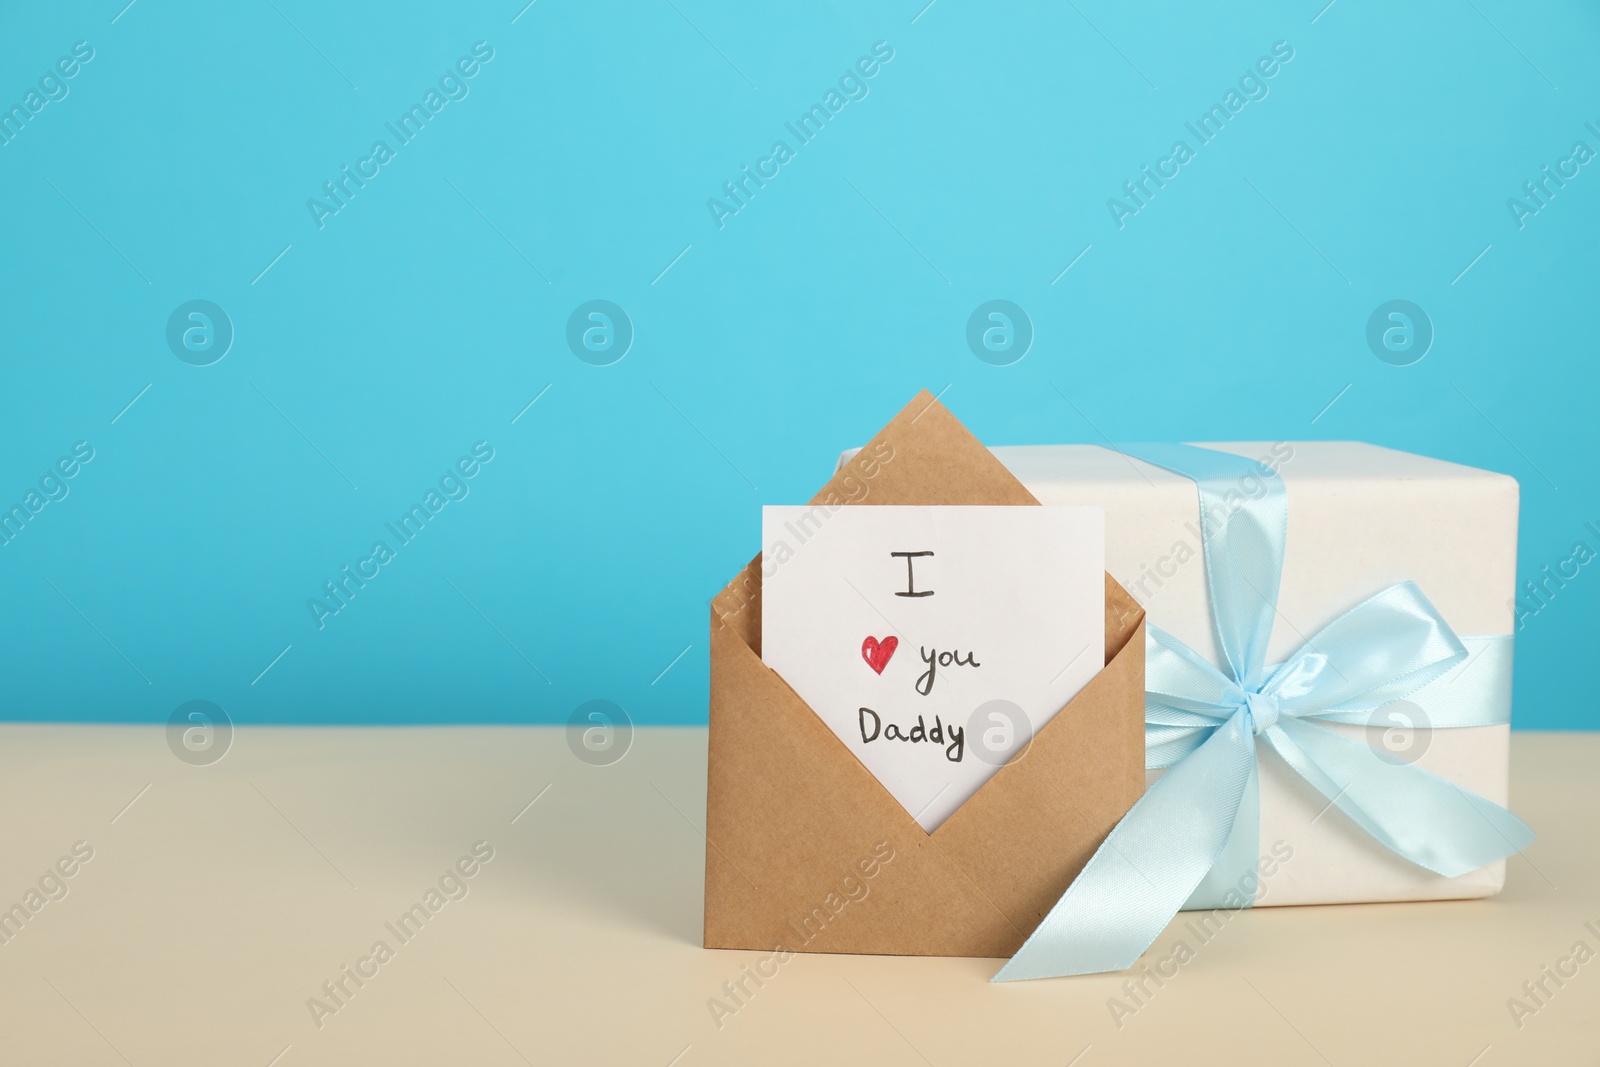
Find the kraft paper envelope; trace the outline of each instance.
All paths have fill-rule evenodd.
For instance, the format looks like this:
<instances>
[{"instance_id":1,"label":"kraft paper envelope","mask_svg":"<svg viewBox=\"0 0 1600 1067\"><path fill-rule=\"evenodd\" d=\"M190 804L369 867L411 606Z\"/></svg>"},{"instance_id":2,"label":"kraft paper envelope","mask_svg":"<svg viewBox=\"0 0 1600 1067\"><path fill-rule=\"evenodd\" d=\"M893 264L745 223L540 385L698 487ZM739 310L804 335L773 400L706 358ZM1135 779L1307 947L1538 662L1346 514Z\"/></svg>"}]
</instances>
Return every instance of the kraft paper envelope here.
<instances>
[{"instance_id":1,"label":"kraft paper envelope","mask_svg":"<svg viewBox=\"0 0 1600 1067\"><path fill-rule=\"evenodd\" d=\"M713 948L881 954L1004 957L1018 949L1144 789L1144 614L1135 601L1106 575L1105 668L1018 754L932 834L927 834L819 718L760 657L761 565L759 555L712 601L710 721L704 945ZM933 397L923 390L813 498L812 504L1037 505L1038 501Z\"/></svg>"}]
</instances>

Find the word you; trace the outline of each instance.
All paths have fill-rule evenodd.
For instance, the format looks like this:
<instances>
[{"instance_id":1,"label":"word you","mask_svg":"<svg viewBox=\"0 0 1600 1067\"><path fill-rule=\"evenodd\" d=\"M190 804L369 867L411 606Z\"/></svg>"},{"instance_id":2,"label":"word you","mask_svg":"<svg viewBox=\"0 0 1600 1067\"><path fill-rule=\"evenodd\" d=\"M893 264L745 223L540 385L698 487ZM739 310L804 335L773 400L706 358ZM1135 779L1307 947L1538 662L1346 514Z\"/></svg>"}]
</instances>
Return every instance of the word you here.
<instances>
[{"instance_id":1,"label":"word you","mask_svg":"<svg viewBox=\"0 0 1600 1067\"><path fill-rule=\"evenodd\" d=\"M65 499L71 491L68 483L88 463L95 457L95 450L86 440L74 443L70 455L63 456L38 479L37 489L29 488L20 503L0 512L0 547L7 546L21 533L24 527L50 503Z\"/></svg>"},{"instance_id":2,"label":"word you","mask_svg":"<svg viewBox=\"0 0 1600 1067\"><path fill-rule=\"evenodd\" d=\"M722 190L727 200L716 197L707 198L706 206L718 230L724 229L726 219L739 214L768 182L778 176L782 167L797 158L797 149L810 143L849 102L866 100L870 90L868 83L896 55L893 47L881 40L873 44L870 56L862 56L838 78L836 88L829 87L819 103L815 103L795 120L784 123L785 129L795 138L796 146L792 148L786 140L775 140L767 156L757 160L753 171L749 164L742 164L738 178L723 182Z\"/></svg>"},{"instance_id":3,"label":"word you","mask_svg":"<svg viewBox=\"0 0 1600 1067\"><path fill-rule=\"evenodd\" d=\"M1578 176L1582 167L1596 157L1596 151L1583 140L1578 140L1572 146L1568 154L1557 161L1553 172L1549 164L1542 165L1540 178L1523 182L1522 193L1526 198L1512 197L1507 199L1506 206L1518 230L1524 229L1528 218L1535 216L1549 204L1559 190L1565 188L1566 182ZM1592 122L1586 122L1584 127L1600 141L1600 129Z\"/></svg>"},{"instance_id":4,"label":"word you","mask_svg":"<svg viewBox=\"0 0 1600 1067\"><path fill-rule=\"evenodd\" d=\"M897 855L891 843L886 839L873 845L870 854L858 860L854 869L847 868L834 890L827 892L822 902L796 922L791 920L786 924L802 946L808 945L842 916L849 904L863 902L871 894L869 882ZM726 1020L748 1006L757 991L778 974L779 968L793 958L795 952L783 943L778 943L770 954L741 969L741 977L722 983L723 999L714 996L707 999L707 1007L718 1029L724 1029Z\"/></svg>"},{"instance_id":5,"label":"word you","mask_svg":"<svg viewBox=\"0 0 1600 1067\"><path fill-rule=\"evenodd\" d=\"M1177 177L1183 167L1196 157L1198 149L1210 143L1249 102L1265 100L1269 94L1268 81L1276 76L1294 57L1295 51L1285 40L1272 44L1271 54L1262 56L1238 80L1238 89L1230 87L1223 96L1221 103L1214 104L1195 120L1183 124L1198 142L1192 149L1186 140L1176 140L1166 156L1141 167L1140 176L1123 184L1122 191L1125 199L1107 198L1106 205L1112 221L1119 231L1125 227L1125 220L1143 210L1168 181Z\"/></svg>"},{"instance_id":6,"label":"word you","mask_svg":"<svg viewBox=\"0 0 1600 1067\"><path fill-rule=\"evenodd\" d=\"M324 582L323 597L310 597L306 603L318 630L324 629L326 620L348 607L360 590L381 573L381 568L398 557L398 548L410 544L448 503L465 500L471 491L468 484L495 456L495 450L484 440L472 445L471 456L463 456L437 480L437 488L430 488L419 503L413 505L397 519L383 524L395 541L395 548L385 540L375 541L367 555L342 567L338 579Z\"/></svg>"},{"instance_id":7,"label":"word you","mask_svg":"<svg viewBox=\"0 0 1600 1067\"><path fill-rule=\"evenodd\" d=\"M23 97L22 102L0 112L0 145L7 145L19 135L28 123L50 103L64 101L70 93L68 82L80 72L81 68L94 58L95 50L86 40L74 43L70 56L64 55L37 80L38 89L30 88Z\"/></svg>"},{"instance_id":8,"label":"word you","mask_svg":"<svg viewBox=\"0 0 1600 1067\"><path fill-rule=\"evenodd\" d=\"M415 103L395 121L385 123L385 128L395 137L396 145L392 148L387 140L374 141L368 155L357 160L353 171L349 164L343 165L337 177L324 183L323 192L325 199L313 197L307 199L306 206L318 230L325 229L325 219L338 214L370 180L379 175L381 168L397 158L399 148L407 145L421 133L431 119L441 113L449 102L465 101L470 91L469 82L495 57L495 50L483 40L472 45L471 56L462 56L437 79L437 88L429 87L419 103Z\"/></svg>"},{"instance_id":9,"label":"word you","mask_svg":"<svg viewBox=\"0 0 1600 1067\"><path fill-rule=\"evenodd\" d=\"M318 1030L324 1027L326 1017L338 1014L366 984L380 973L382 966L394 959L399 948L409 944L449 902L464 900L470 892L469 882L495 857L495 850L487 841L479 840L471 846L470 853L461 856L425 891L420 902L416 902L393 922L385 922L384 927L397 943L393 947L383 938L376 939L367 954L357 958L353 965L343 965L336 978L325 981L321 988L323 997L307 997L306 1006Z\"/></svg>"},{"instance_id":10,"label":"word you","mask_svg":"<svg viewBox=\"0 0 1600 1067\"><path fill-rule=\"evenodd\" d=\"M1520 597L1509 601L1515 613L1516 630L1521 631L1530 619L1534 618L1551 603L1569 582L1577 578L1585 565L1597 558L1597 550L1581 539L1574 543L1567 557L1554 564L1554 572L1551 564L1544 564L1540 572L1542 576L1537 582L1533 579L1524 579L1519 588ZM1600 530L1593 521L1585 523L1585 530L1596 538L1596 543L1600 545Z\"/></svg>"},{"instance_id":11,"label":"word you","mask_svg":"<svg viewBox=\"0 0 1600 1067\"><path fill-rule=\"evenodd\" d=\"M916 680L915 689L920 695L929 696L934 683L937 666L963 666L975 668L981 667L981 663L975 660L975 653L967 652L964 657L959 651L945 651L919 646L919 653L928 669Z\"/></svg>"},{"instance_id":12,"label":"word you","mask_svg":"<svg viewBox=\"0 0 1600 1067\"><path fill-rule=\"evenodd\" d=\"M1566 954L1557 959L1553 965L1542 965L1537 979L1523 982L1522 989L1526 1001L1513 996L1507 999L1507 1008L1518 1031L1524 1027L1526 1018L1535 1015L1546 1007L1567 982L1577 976L1581 967L1594 958L1596 954L1586 941L1579 939ZM1593 921L1585 921L1584 928L1591 934L1600 939L1600 930ZM1549 988L1553 982L1555 989Z\"/></svg>"},{"instance_id":13,"label":"word you","mask_svg":"<svg viewBox=\"0 0 1600 1067\"><path fill-rule=\"evenodd\" d=\"M82 866L94 858L94 849L85 841L79 840L72 845L69 854L63 855L37 879L37 888L31 887L24 893L21 901L0 914L0 945L9 944L22 930L48 903L64 899L69 893L69 880L76 876Z\"/></svg>"},{"instance_id":14,"label":"word you","mask_svg":"<svg viewBox=\"0 0 1600 1067\"><path fill-rule=\"evenodd\" d=\"M1196 948L1183 939L1175 941L1168 952L1152 963L1140 963L1137 968L1139 977L1125 980L1121 986L1126 1000L1113 996L1106 1001L1113 1022L1120 1031L1125 1021L1147 1007L1165 983L1176 978L1183 968L1197 957L1197 951L1215 939L1231 918L1256 900L1258 887L1263 887L1259 899L1266 899L1265 883L1294 858L1294 848L1280 839L1271 846L1270 855L1259 856L1257 871L1247 871L1224 896L1223 906L1197 918L1185 920L1184 928L1195 940Z\"/></svg>"}]
</instances>

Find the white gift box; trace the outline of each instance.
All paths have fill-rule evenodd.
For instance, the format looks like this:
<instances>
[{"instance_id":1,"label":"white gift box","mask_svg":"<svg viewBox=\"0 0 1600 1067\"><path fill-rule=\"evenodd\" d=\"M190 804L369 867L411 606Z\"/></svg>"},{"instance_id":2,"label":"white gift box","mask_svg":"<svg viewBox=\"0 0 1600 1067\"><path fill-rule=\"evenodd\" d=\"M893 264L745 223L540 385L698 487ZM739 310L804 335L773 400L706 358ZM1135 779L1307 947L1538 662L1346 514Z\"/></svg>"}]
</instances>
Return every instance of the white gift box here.
<instances>
[{"instance_id":1,"label":"white gift box","mask_svg":"<svg viewBox=\"0 0 1600 1067\"><path fill-rule=\"evenodd\" d=\"M1202 445L1265 462L1282 476L1288 495L1288 532L1277 617L1268 652L1268 663L1280 662L1328 623L1372 595L1401 581L1414 581L1456 633L1464 637L1512 633L1519 489L1510 476L1357 442L1247 442ZM1145 608L1149 623L1170 633L1221 669L1201 548L1198 493L1193 480L1092 444L994 447L991 451L1043 505L1103 505L1106 516L1107 571ZM1504 861L1449 879L1406 861L1376 842L1263 744L1259 745L1260 853L1267 858L1255 893L1257 906L1473 898L1495 894L1504 884ZM1505 807L1508 799L1509 725L1398 730L1318 721L1353 740L1385 746L1393 754ZM1477 665L1475 656L1432 685L1449 685ZM1241 496L1259 495L1252 478L1238 487ZM1403 723L1404 713L1381 721Z\"/></svg>"}]
</instances>

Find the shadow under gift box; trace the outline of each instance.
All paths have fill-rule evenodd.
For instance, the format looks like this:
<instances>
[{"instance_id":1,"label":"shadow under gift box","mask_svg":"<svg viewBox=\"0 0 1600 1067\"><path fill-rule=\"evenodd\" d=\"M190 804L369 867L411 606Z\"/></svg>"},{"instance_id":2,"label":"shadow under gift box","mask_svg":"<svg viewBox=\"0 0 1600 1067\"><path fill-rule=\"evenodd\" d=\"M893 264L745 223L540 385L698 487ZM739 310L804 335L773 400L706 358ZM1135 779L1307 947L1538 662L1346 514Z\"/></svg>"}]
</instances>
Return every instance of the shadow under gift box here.
<instances>
[{"instance_id":1,"label":"shadow under gift box","mask_svg":"<svg viewBox=\"0 0 1600 1067\"><path fill-rule=\"evenodd\" d=\"M760 659L762 559L758 556L712 601L711 673L704 945L711 948L915 955L1005 957L1021 946L1144 789L1144 612L1108 574L1105 585L1105 668L1035 735L1033 740L931 834L925 832L804 701ZM924 390L812 499L813 505L1036 505L1040 503L952 416Z\"/></svg>"}]
</instances>

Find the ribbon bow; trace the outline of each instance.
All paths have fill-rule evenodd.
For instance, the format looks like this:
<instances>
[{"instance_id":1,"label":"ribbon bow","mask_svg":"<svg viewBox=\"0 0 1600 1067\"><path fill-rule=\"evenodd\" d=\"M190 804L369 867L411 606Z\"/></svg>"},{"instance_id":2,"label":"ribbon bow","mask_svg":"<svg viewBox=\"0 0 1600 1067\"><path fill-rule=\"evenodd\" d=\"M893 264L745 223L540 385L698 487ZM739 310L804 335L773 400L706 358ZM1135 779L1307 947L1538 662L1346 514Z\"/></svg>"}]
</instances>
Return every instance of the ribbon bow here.
<instances>
[{"instance_id":1,"label":"ribbon bow","mask_svg":"<svg viewBox=\"0 0 1600 1067\"><path fill-rule=\"evenodd\" d=\"M1510 637L1458 638L1418 588L1408 581L1384 589L1326 626L1281 664L1268 668L1265 655L1275 616L1287 527L1287 496L1281 479L1269 466L1233 455L1184 445L1137 445L1121 451L1195 480L1200 496L1202 541L1212 612L1226 673L1166 632L1147 628L1146 766L1167 769L1118 824L1032 935L992 980L1003 981L1119 970L1130 967L1186 903L1191 907L1239 907L1249 900L1222 902L1222 894L1255 874L1258 829L1257 760L1259 738L1373 838L1404 858L1446 877L1461 875L1518 851L1533 840L1533 831L1504 808L1455 784L1307 721L1369 723L1378 707L1405 696L1422 702L1434 728L1509 722ZM1474 672L1456 671L1470 658Z\"/></svg>"}]
</instances>

